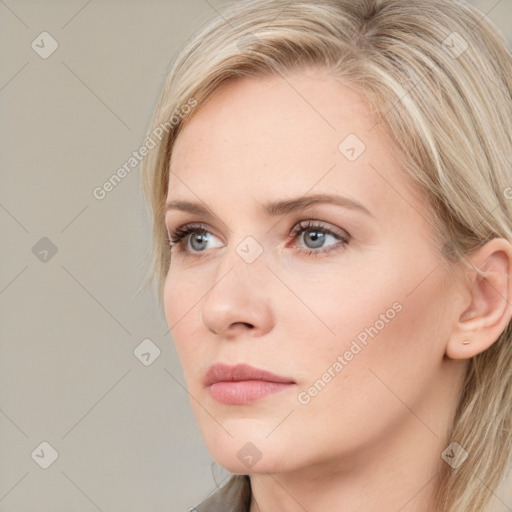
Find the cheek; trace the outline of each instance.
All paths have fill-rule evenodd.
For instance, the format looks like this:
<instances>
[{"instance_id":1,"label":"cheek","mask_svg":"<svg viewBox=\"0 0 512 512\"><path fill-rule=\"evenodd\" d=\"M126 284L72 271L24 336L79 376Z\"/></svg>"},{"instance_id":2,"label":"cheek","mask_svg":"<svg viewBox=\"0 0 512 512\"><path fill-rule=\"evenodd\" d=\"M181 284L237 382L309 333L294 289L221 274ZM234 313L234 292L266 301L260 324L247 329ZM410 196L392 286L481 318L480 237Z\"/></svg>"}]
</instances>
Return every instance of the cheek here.
<instances>
[{"instance_id":1,"label":"cheek","mask_svg":"<svg viewBox=\"0 0 512 512\"><path fill-rule=\"evenodd\" d=\"M194 354L197 359L201 336L196 334L200 326L200 305L201 297L205 294L195 276L194 278L191 272L189 277L186 272L176 272L171 268L167 275L163 292L163 298L166 321L171 333L172 339L181 361L185 375L190 366L189 361Z\"/></svg>"},{"instance_id":2,"label":"cheek","mask_svg":"<svg viewBox=\"0 0 512 512\"><path fill-rule=\"evenodd\" d=\"M311 378L311 370L316 373L329 362L333 362L341 354L350 349L353 340L357 340L361 346L369 345L372 339L382 337L382 333L389 331L389 327L401 313L402 308L401 301L406 292L401 277L397 275L396 269L386 267L382 259L376 258L372 261L360 260L356 266L354 262L342 261L335 265L326 265L320 270L310 268L300 272L286 272L283 279L293 291L293 294L281 289L282 298L279 302L278 319L284 320L287 329L295 331L295 347L300 346L304 360L309 362L307 376ZM317 362L316 368L312 366L313 360ZM279 338L287 339L286 335Z\"/></svg>"},{"instance_id":3,"label":"cheek","mask_svg":"<svg viewBox=\"0 0 512 512\"><path fill-rule=\"evenodd\" d=\"M343 278L331 283L321 298L315 298L311 304L324 314L322 318L336 331L336 336L317 336L314 350L308 349L302 361L307 362L308 371L301 386L304 411L303 419L316 424L320 432L325 426L325 411L337 418L345 433L356 432L363 437L369 437L409 413L404 403L412 407L427 397L441 368L444 351L443 329L449 325L442 320L443 308L438 296L447 293L445 276L429 261L414 267L406 262L387 266L381 259L380 272L370 276L366 273L359 274L361 278Z\"/></svg>"},{"instance_id":4,"label":"cheek","mask_svg":"<svg viewBox=\"0 0 512 512\"><path fill-rule=\"evenodd\" d=\"M374 346L376 352L394 350L399 351L405 347L408 352L422 351L420 344L413 341L436 331L437 320L444 308L440 304L440 298L447 293L447 282L433 254L427 249L406 250L397 242L392 245L395 250L383 250L370 253L364 258L356 252L347 253L347 258L336 265L326 265L320 270L286 275L286 280L290 283L295 295L301 299L302 305L295 300L295 308L279 309L284 318L298 318L298 332L303 333L301 337L305 341L316 333L317 344L312 347L309 355L316 359L322 359L322 355L335 356L350 348L352 341L357 340L362 347ZM426 241L420 240L418 247Z\"/></svg>"},{"instance_id":5,"label":"cheek","mask_svg":"<svg viewBox=\"0 0 512 512\"><path fill-rule=\"evenodd\" d=\"M170 268L167 274L164 286L163 294L163 298L166 321L168 326L171 330L173 337L175 336L175 331L179 324L178 320L185 314L183 301L179 301L179 297L183 295L182 283L174 278L174 274Z\"/></svg>"},{"instance_id":6,"label":"cheek","mask_svg":"<svg viewBox=\"0 0 512 512\"><path fill-rule=\"evenodd\" d=\"M201 298L207 293L208 289L205 285L205 280L206 276L202 275L200 269L185 269L181 266L171 264L165 280L163 294L165 313L169 326L178 325L189 322L195 312L199 315L199 310Z\"/></svg>"}]
</instances>

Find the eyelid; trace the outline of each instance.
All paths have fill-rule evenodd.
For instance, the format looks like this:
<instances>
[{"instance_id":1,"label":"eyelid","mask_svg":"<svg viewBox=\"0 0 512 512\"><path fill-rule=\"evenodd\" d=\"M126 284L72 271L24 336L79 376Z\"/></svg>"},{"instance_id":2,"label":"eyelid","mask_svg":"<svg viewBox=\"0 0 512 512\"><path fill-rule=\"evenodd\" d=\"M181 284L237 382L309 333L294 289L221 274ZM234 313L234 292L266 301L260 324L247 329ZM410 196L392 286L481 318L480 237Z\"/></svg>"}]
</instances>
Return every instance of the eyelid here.
<instances>
[{"instance_id":1,"label":"eyelid","mask_svg":"<svg viewBox=\"0 0 512 512\"><path fill-rule=\"evenodd\" d=\"M312 230L318 228L333 236L349 241L352 237L346 230L339 228L323 221L312 219L308 219L295 223L290 232L289 237L295 237L299 232L303 231Z\"/></svg>"}]
</instances>

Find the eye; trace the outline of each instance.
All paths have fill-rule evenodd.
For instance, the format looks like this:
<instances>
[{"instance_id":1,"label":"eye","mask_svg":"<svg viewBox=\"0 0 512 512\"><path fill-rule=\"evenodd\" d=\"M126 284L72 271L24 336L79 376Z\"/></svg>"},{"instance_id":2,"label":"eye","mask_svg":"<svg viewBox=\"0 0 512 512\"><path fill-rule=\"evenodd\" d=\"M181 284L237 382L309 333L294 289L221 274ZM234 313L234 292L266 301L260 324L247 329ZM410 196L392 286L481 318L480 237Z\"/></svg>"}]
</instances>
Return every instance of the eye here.
<instances>
[{"instance_id":1,"label":"eye","mask_svg":"<svg viewBox=\"0 0 512 512\"><path fill-rule=\"evenodd\" d=\"M294 238L300 235L300 238L307 247L299 247L299 253L304 253L315 256L339 250L348 245L350 239L350 235L344 231L331 229L326 227L321 224L315 223L316 221L308 220L305 225L302 221L290 233L289 237ZM325 242L330 238L339 242L325 246Z\"/></svg>"},{"instance_id":2,"label":"eye","mask_svg":"<svg viewBox=\"0 0 512 512\"><path fill-rule=\"evenodd\" d=\"M348 245L351 236L345 231L326 227L316 221L309 220L301 222L294 227L288 237L302 239L306 247L294 246L300 254L319 255L329 252L339 250ZM174 247L179 247L178 252L186 256L201 256L207 249L221 246L221 243L213 247L208 247L208 243L215 238L211 233L207 225L200 224L190 224L176 228L169 236L169 245L171 249L171 254L175 252ZM330 239L339 242L328 245L324 244Z\"/></svg>"},{"instance_id":3,"label":"eye","mask_svg":"<svg viewBox=\"0 0 512 512\"><path fill-rule=\"evenodd\" d=\"M208 228L202 224L191 224L176 228L170 235L169 239L171 250L175 246L181 247L185 244L186 248L179 251L185 253L203 252L207 248L206 245L212 237ZM187 247L189 242L192 250Z\"/></svg>"}]
</instances>

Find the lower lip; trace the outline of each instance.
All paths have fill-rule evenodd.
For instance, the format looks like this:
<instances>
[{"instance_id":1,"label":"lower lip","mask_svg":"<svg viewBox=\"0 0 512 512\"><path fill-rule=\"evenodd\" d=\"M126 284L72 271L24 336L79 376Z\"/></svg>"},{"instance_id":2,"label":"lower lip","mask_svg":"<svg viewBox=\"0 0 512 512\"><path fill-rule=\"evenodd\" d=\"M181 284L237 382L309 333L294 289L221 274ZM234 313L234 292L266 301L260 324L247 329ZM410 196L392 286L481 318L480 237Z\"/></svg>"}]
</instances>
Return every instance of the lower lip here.
<instances>
[{"instance_id":1,"label":"lower lip","mask_svg":"<svg viewBox=\"0 0 512 512\"><path fill-rule=\"evenodd\" d=\"M217 401L223 404L230 405L245 405L289 388L295 384L291 383L281 383L258 380L247 380L245 381L223 381L217 382L209 386L209 390L212 397Z\"/></svg>"}]
</instances>

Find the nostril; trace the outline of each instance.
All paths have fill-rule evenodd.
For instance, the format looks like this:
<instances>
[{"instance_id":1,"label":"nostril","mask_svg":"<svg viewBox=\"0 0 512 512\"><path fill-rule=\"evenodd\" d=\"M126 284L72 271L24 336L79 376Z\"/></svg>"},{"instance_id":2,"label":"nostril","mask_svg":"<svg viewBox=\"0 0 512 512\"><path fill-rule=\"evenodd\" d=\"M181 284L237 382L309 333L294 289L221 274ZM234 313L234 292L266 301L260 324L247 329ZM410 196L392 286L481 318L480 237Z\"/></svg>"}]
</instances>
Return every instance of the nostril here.
<instances>
[{"instance_id":1,"label":"nostril","mask_svg":"<svg viewBox=\"0 0 512 512\"><path fill-rule=\"evenodd\" d=\"M246 322L237 322L233 324L234 326L241 325L246 326L250 328L254 328L255 327L251 324Z\"/></svg>"}]
</instances>

